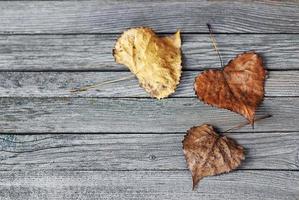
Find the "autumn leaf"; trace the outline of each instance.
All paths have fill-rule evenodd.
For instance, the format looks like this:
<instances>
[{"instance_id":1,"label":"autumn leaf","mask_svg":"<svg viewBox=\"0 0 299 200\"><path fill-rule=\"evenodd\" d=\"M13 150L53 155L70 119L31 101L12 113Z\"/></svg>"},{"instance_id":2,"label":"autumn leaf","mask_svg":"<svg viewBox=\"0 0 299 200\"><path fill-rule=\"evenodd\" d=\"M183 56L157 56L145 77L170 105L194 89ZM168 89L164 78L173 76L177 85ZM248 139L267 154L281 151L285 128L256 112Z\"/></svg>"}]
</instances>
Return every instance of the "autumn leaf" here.
<instances>
[{"instance_id":1,"label":"autumn leaf","mask_svg":"<svg viewBox=\"0 0 299 200\"><path fill-rule=\"evenodd\" d=\"M204 124L204 125L193 127L189 129L183 140L183 149L186 160L188 167L192 174L193 185L193 189L203 177L216 175L223 173L228 172L236 168L241 164L241 160L245 159L243 147L235 143L234 140L229 138L225 136L219 136L211 125Z\"/></svg>"},{"instance_id":2,"label":"autumn leaf","mask_svg":"<svg viewBox=\"0 0 299 200\"><path fill-rule=\"evenodd\" d=\"M238 55L226 65L223 69L217 70L207 70L197 76L194 83L195 93L199 99L208 104L233 111L242 115L249 120L250 123L253 124L256 110L263 100L264 94L264 86L266 71L264 68L262 59L256 52L246 52Z\"/></svg>"},{"instance_id":3,"label":"autumn leaf","mask_svg":"<svg viewBox=\"0 0 299 200\"><path fill-rule=\"evenodd\" d=\"M160 98L164 98L175 92L175 90L180 81L181 73L181 40L179 31L172 36L160 37L157 36L154 31L149 28L145 28L133 28L124 32L117 41L114 49L113 54L117 63L123 64L129 68L137 77L141 86L153 97L160 99Z\"/></svg>"}]
</instances>

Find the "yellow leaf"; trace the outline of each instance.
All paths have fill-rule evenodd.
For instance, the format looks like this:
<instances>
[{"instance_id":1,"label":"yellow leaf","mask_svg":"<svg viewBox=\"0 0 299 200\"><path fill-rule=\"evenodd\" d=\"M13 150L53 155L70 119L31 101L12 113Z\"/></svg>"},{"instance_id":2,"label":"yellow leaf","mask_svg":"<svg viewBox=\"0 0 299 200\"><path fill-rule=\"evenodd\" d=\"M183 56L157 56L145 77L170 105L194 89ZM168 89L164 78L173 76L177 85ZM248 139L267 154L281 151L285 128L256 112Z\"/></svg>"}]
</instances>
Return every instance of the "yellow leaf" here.
<instances>
[{"instance_id":1,"label":"yellow leaf","mask_svg":"<svg viewBox=\"0 0 299 200\"><path fill-rule=\"evenodd\" d=\"M142 28L133 28L126 31L120 36L116 43L113 54L117 63L122 64L128 67L132 73L136 75L139 81L141 87L143 87L151 96L159 99L164 98L175 92L175 90L180 81L182 65L181 64L181 42L180 33L178 30L173 36L159 37L157 36L154 31L149 28Z\"/></svg>"}]
</instances>

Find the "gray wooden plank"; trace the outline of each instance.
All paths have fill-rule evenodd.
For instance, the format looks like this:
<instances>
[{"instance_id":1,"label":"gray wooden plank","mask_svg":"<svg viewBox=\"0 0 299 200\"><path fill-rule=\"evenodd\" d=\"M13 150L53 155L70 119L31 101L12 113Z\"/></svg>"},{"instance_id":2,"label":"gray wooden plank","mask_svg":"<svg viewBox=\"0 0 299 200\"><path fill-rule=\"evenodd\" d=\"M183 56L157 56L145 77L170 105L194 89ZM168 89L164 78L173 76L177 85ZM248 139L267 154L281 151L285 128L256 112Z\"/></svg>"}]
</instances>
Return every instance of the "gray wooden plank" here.
<instances>
[{"instance_id":1,"label":"gray wooden plank","mask_svg":"<svg viewBox=\"0 0 299 200\"><path fill-rule=\"evenodd\" d=\"M12 199L16 200L55 199L78 199L82 200L105 199L113 200L126 199L147 199L151 200L162 199L180 200L217 199L228 199L263 200L279 200L283 199L294 200L298 200L299 194L299 171L236 171L232 173L206 178L201 182L196 190L192 192L191 176L188 171L161 171L159 172L147 171L46 171L0 171L0 193L1 199L5 200Z\"/></svg>"},{"instance_id":2,"label":"gray wooden plank","mask_svg":"<svg viewBox=\"0 0 299 200\"><path fill-rule=\"evenodd\" d=\"M16 70L26 71L35 70L37 71L62 70L127 70L127 68L121 65L115 63L112 54L112 50L119 34L111 35L9 35L0 35L0 70L7 70L11 71ZM299 49L299 34L221 34L216 36L218 43L225 64L237 54L250 50L255 50L263 55L267 69L299 69L299 63L298 59ZM184 61L183 66L185 70L197 70L211 68L220 68L219 60L211 44L210 38L208 34L182 34L183 43L182 48L184 56Z\"/></svg>"},{"instance_id":3,"label":"gray wooden plank","mask_svg":"<svg viewBox=\"0 0 299 200\"><path fill-rule=\"evenodd\" d=\"M28 170L32 169L47 170L120 170L182 170L186 169L186 165L181 144L184 134L54 134L52 135L43 134L39 135L0 135L0 170ZM299 136L298 132L279 132L257 133L250 132L248 133L226 133L225 135L235 139L246 149L246 159L239 168L241 169L259 169L292 170L299 170Z\"/></svg>"},{"instance_id":4,"label":"gray wooden plank","mask_svg":"<svg viewBox=\"0 0 299 200\"><path fill-rule=\"evenodd\" d=\"M0 96L3 97L149 97L149 95L140 87L137 79L133 78L114 83L109 84L82 92L71 92L72 89L103 82L110 80L116 80L124 77L128 77L132 74L129 72L0 72ZM265 96L270 97L278 97L289 96L299 97L299 71L272 71L268 73L268 77L265 88ZM177 90L171 97L195 97L193 86L195 77L202 71L185 71L182 76L180 85L179 85Z\"/></svg>"},{"instance_id":5,"label":"gray wooden plank","mask_svg":"<svg viewBox=\"0 0 299 200\"><path fill-rule=\"evenodd\" d=\"M137 1L127 1L123 3L116 1L107 2L107 1L25 1L0 2L0 33L84 33L111 33L120 32L124 29L135 26L150 26L162 32L166 32L173 31L178 28L182 29L187 32L207 32L206 23L209 22L215 25L217 32L244 33L252 32L257 33L298 33L299 27L299 6L298 2L277 2L266 1L256 2L236 1L232 2L220 1L200 1L182 2L178 1L166 2L153 2L149 0L143 2Z\"/></svg>"},{"instance_id":6,"label":"gray wooden plank","mask_svg":"<svg viewBox=\"0 0 299 200\"><path fill-rule=\"evenodd\" d=\"M228 129L245 120L244 118L237 114L224 109L220 109L206 105L195 98L173 98L161 100L146 98L0 98L0 128L1 133L32 133L61 132L68 133L72 132L119 133L133 132L138 133L150 132L157 133L165 132L169 133L178 132L184 132L192 126L204 123L210 123L218 127L222 130ZM266 98L264 102L257 112L257 116L268 114L272 114L273 117L256 123L254 130L249 125L239 130L241 132L248 131L298 131L298 118L299 98Z\"/></svg>"}]
</instances>

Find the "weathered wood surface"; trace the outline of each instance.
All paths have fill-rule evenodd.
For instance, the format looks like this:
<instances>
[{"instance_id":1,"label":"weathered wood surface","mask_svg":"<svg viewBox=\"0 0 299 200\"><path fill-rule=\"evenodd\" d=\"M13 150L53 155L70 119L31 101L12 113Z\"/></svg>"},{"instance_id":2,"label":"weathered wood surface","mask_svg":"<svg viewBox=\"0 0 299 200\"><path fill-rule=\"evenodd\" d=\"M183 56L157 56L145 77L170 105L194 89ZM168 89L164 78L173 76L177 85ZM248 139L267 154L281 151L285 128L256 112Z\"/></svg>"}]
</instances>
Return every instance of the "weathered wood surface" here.
<instances>
[{"instance_id":1,"label":"weathered wood surface","mask_svg":"<svg viewBox=\"0 0 299 200\"><path fill-rule=\"evenodd\" d=\"M113 200L126 199L147 199L151 200L162 199L177 200L186 199L190 200L207 199L234 199L238 200L242 199L249 200L279 200L283 199L294 200L298 200L299 194L299 171L237 171L228 174L206 178L201 182L196 190L192 192L191 174L187 171L161 171L157 172L147 171L57 171L2 171L0 174L0 184L1 188L0 195L1 199L6 200L10 199L21 200L28 199L32 200L49 199L61 200L62 199L78 199L82 200L105 199Z\"/></svg>"},{"instance_id":2,"label":"weathered wood surface","mask_svg":"<svg viewBox=\"0 0 299 200\"><path fill-rule=\"evenodd\" d=\"M103 82L111 80L115 80L132 75L130 72L0 72L0 97L149 97L149 94L145 92L143 88L140 87L137 79L133 78L105 85L82 92L71 92L72 89ZM268 71L268 77L265 88L266 93L265 94L266 97L299 97L299 71ZM185 71L182 75L181 82L176 91L171 97L195 97L193 86L195 77L202 71Z\"/></svg>"},{"instance_id":3,"label":"weathered wood surface","mask_svg":"<svg viewBox=\"0 0 299 200\"><path fill-rule=\"evenodd\" d=\"M159 101L155 99L145 98L0 98L0 129L2 133L32 133L63 132L67 133L71 132L84 133L90 132L99 133L123 133L130 132L138 133L145 132L158 133L165 132L169 133L178 132L184 132L192 126L204 123L210 123L224 130L234 126L245 120L242 116L224 109L219 109L205 105L195 98L172 98ZM272 114L273 118L261 120L263 122L257 122L254 129L249 126L240 129L241 132L248 131L252 132L267 131L299 131L298 123L299 98L266 98L264 102L257 112L257 116L268 114Z\"/></svg>"},{"instance_id":4,"label":"weathered wood surface","mask_svg":"<svg viewBox=\"0 0 299 200\"><path fill-rule=\"evenodd\" d=\"M112 55L112 50L115 44L115 41L119 34L107 35L84 35L0 35L0 70L16 71L20 71L79 70L103 70L107 71L124 70L128 70L123 65L116 64ZM299 63L298 59L299 51L299 34L217 34L217 41L225 64L237 54L245 51L254 50L262 54L267 69L283 70L284 69L299 69ZM218 56L212 46L210 38L208 34L182 34L182 49L184 56L184 61L183 66L185 70L197 70L211 68L220 68Z\"/></svg>"},{"instance_id":5,"label":"weathered wood surface","mask_svg":"<svg viewBox=\"0 0 299 200\"><path fill-rule=\"evenodd\" d=\"M299 199L299 81L299 3L295 1L199 1L191 0L185 3L177 0L162 1L119 0L79 1L0 1L0 200L69 199L191 199L264 199ZM194 78L202 69L219 68L219 60L211 44L205 23L211 23L216 33L217 42L225 63L241 52L255 50L262 54L270 76L266 83L266 99L258 111L258 115L273 114L272 118L257 122L254 130L249 126L225 134L235 139L246 148L246 159L236 172L223 175L205 178L195 191L191 190L191 174L186 168L181 142L187 129L198 124L211 123L223 131L245 121L243 117L229 111L204 105L195 98L192 88ZM114 62L111 51L119 34L127 28L141 25L151 27L161 34L172 33L180 27L183 33L184 72L181 85L171 98L159 101L151 98L139 87L136 78L104 86L96 90L80 93L69 93L70 89L107 80L112 80L130 75L127 68Z\"/></svg>"},{"instance_id":6,"label":"weathered wood surface","mask_svg":"<svg viewBox=\"0 0 299 200\"><path fill-rule=\"evenodd\" d=\"M69 134L37 135L1 135L0 142L0 170L28 170L32 169L47 170L91 170L89 171L110 170L181 170L186 169L186 166L181 143L184 133L180 134ZM226 133L226 135L235 139L246 149L246 159L239 168L241 169L268 169L299 170L299 136L298 132L270 132L262 133Z\"/></svg>"},{"instance_id":7,"label":"weathered wood surface","mask_svg":"<svg viewBox=\"0 0 299 200\"><path fill-rule=\"evenodd\" d=\"M187 32L207 32L206 23L211 23L216 26L215 32L244 33L299 33L299 6L297 2L285 1L281 2L277 1L249 2L240 0L235 2L219 1L201 1L183 2L179 1L165 2L152 2L151 0L141 1L132 1L120 2L115 0L110 2L104 1L15 1L0 2L0 33L97 33L111 33L120 32L129 27L140 26L150 26L161 32L166 32L173 31L179 28Z\"/></svg>"}]
</instances>

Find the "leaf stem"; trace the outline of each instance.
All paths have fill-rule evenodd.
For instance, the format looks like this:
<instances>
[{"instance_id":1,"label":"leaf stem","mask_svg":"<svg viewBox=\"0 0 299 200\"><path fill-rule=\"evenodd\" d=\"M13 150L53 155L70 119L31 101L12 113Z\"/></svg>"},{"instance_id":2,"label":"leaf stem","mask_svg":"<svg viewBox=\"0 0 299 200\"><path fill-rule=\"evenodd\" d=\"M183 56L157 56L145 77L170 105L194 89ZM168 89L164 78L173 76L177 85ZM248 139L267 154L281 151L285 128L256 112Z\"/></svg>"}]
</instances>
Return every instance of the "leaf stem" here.
<instances>
[{"instance_id":1,"label":"leaf stem","mask_svg":"<svg viewBox=\"0 0 299 200\"><path fill-rule=\"evenodd\" d=\"M220 60L221 68L225 67L224 66L220 52L217 46L217 42L214 35L213 34L212 28L210 24L208 23L207 22L207 27L208 27L211 40L214 48L217 53Z\"/></svg>"},{"instance_id":2,"label":"leaf stem","mask_svg":"<svg viewBox=\"0 0 299 200\"><path fill-rule=\"evenodd\" d=\"M246 125L250 124L251 123L247 121L242 123L241 123L237 125L222 132L223 133L225 133L235 129L239 129ZM260 120L272 117L272 115L268 114L267 115L259 117L258 117L253 121L257 122L255 121L260 121Z\"/></svg>"},{"instance_id":3,"label":"leaf stem","mask_svg":"<svg viewBox=\"0 0 299 200\"><path fill-rule=\"evenodd\" d=\"M106 82L96 83L91 85L85 86L75 89L70 90L70 92L74 93L78 92L87 91L89 89L94 88L108 84L118 82L125 80L127 80L132 78L136 75L132 75L128 76L114 80L104 81Z\"/></svg>"}]
</instances>

